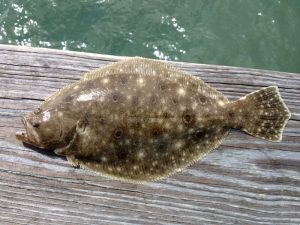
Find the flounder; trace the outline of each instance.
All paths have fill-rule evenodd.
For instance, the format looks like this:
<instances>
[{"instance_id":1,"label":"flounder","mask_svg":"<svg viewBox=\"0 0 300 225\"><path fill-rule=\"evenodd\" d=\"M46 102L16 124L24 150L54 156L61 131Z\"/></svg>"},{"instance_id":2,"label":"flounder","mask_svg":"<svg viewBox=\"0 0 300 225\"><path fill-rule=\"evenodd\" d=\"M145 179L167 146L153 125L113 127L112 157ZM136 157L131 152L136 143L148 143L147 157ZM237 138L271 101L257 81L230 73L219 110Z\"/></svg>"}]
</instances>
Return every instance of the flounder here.
<instances>
[{"instance_id":1,"label":"flounder","mask_svg":"<svg viewBox=\"0 0 300 225\"><path fill-rule=\"evenodd\" d=\"M271 141L280 141L284 127L291 115L280 95L277 87L271 86L249 94L235 101L229 101L224 95L208 85L198 78L159 61L136 57L109 65L85 74L81 80L66 86L45 100L37 109L22 119L27 132L15 134L18 139L31 145L47 149L55 149L56 154L66 156L71 165L77 166L98 172L103 175L134 183L160 179L183 169L201 158L210 151L218 147L226 136L230 128L238 128L251 135Z\"/></svg>"}]
</instances>

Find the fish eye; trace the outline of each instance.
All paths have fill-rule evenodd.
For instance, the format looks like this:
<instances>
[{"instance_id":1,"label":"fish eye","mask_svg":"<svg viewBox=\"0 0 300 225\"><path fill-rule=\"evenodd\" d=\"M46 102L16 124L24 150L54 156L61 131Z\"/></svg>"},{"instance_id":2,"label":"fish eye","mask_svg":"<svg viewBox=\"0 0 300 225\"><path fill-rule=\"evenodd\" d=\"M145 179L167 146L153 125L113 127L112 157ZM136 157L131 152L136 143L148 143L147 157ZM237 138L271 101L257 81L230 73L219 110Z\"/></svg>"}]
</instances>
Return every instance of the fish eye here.
<instances>
[{"instance_id":1,"label":"fish eye","mask_svg":"<svg viewBox=\"0 0 300 225\"><path fill-rule=\"evenodd\" d=\"M123 130L121 129L117 129L114 133L114 137L117 139L121 138L123 135Z\"/></svg>"}]
</instances>

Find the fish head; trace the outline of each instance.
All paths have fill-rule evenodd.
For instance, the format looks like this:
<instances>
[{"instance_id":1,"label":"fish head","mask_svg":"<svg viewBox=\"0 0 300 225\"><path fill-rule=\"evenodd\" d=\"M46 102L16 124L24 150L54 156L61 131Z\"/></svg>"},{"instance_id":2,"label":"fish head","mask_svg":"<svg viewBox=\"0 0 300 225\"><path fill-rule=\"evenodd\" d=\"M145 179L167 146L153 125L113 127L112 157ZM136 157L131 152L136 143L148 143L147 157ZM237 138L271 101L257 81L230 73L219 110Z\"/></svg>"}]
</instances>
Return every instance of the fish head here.
<instances>
[{"instance_id":1,"label":"fish head","mask_svg":"<svg viewBox=\"0 0 300 225\"><path fill-rule=\"evenodd\" d=\"M63 140L62 133L62 125L59 113L57 110L45 109L41 107L34 111L23 117L22 121L25 128L25 132L20 132L16 133L16 137L23 142L36 147L41 148L49 149L56 148L60 146Z\"/></svg>"}]
</instances>

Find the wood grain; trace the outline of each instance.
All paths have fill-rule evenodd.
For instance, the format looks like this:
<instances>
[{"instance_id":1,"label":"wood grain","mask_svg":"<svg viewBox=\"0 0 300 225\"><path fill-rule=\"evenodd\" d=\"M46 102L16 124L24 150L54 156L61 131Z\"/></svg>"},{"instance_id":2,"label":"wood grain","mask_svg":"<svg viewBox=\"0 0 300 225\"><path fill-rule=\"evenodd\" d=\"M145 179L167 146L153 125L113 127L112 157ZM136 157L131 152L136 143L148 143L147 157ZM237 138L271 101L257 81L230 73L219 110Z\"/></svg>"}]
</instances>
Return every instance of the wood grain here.
<instances>
[{"instance_id":1,"label":"wood grain","mask_svg":"<svg viewBox=\"0 0 300 225\"><path fill-rule=\"evenodd\" d=\"M161 181L139 185L128 184L102 177L93 173L70 167L65 159L57 156L50 152L40 152L25 147L15 139L14 133L22 128L21 117L32 110L45 98L63 86L80 78L83 73L121 59L121 57L45 49L0 45L0 224L271 224L300 224L300 74L296 74L231 67L182 63L172 63L177 67L192 73L222 92L231 99L239 98L250 92L266 86L277 85L293 116L287 125L281 143L273 143L255 138L238 131L233 130L222 145L211 153L203 161L198 162L182 172Z\"/></svg>"}]
</instances>

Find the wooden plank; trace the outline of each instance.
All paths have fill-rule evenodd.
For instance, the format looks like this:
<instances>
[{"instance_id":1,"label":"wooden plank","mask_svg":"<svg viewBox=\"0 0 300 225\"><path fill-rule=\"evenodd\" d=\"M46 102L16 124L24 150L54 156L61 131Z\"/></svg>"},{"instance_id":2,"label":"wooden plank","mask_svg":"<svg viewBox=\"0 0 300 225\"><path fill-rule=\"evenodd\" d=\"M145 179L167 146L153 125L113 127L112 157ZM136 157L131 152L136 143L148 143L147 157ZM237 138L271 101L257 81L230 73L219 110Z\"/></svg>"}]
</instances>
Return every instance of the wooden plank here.
<instances>
[{"instance_id":1,"label":"wooden plank","mask_svg":"<svg viewBox=\"0 0 300 225\"><path fill-rule=\"evenodd\" d=\"M286 127L282 143L273 143L255 138L238 131L232 131L223 144L203 159L182 172L161 181L137 185L124 183L106 178L87 171L70 167L65 159L49 153L40 153L24 147L16 140L14 135L22 126L20 119L25 114L31 111L45 98L63 86L80 78L82 73L120 59L122 57L44 49L0 45L0 218L1 224L151 224L300 224L300 74L296 74L231 67L182 63L173 63L176 67L191 72L222 92L231 99L239 98L252 91L271 85L277 85L285 101L293 114Z\"/></svg>"}]
</instances>

